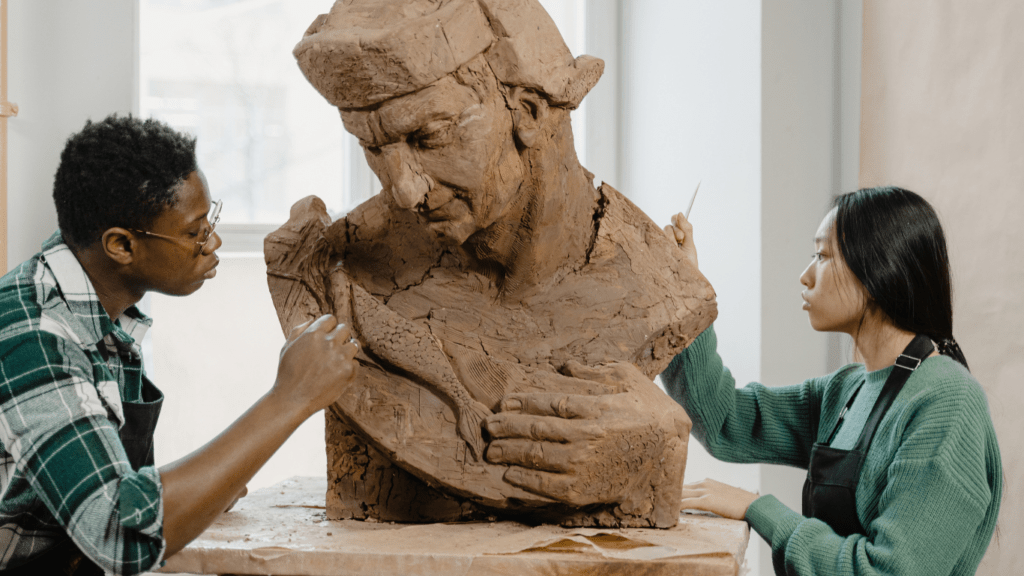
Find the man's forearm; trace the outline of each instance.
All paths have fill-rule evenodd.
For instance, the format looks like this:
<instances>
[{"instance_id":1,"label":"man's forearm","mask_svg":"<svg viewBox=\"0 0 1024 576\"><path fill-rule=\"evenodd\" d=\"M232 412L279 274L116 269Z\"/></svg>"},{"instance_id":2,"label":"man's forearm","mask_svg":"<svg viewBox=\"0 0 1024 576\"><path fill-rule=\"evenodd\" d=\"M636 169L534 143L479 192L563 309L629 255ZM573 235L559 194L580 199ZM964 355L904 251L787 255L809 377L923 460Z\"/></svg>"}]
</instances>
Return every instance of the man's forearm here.
<instances>
[{"instance_id":1,"label":"man's forearm","mask_svg":"<svg viewBox=\"0 0 1024 576\"><path fill-rule=\"evenodd\" d=\"M229 506L245 485L310 414L302 408L284 400L270 391L258 401L222 433L198 450L179 460L160 468L164 502L164 538L166 542L166 558L185 547L204 530Z\"/></svg>"}]
</instances>

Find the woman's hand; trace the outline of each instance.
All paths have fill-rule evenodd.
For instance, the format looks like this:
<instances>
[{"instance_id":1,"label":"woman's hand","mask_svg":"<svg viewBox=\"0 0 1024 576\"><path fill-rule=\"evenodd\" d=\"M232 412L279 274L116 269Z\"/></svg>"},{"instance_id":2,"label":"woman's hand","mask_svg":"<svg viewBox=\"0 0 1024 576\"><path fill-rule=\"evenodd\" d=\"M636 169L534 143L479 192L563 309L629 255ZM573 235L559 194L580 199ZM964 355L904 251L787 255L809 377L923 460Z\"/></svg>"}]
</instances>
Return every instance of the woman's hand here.
<instances>
[{"instance_id":1,"label":"woman's hand","mask_svg":"<svg viewBox=\"0 0 1024 576\"><path fill-rule=\"evenodd\" d=\"M693 241L692 226L685 217L683 213L678 213L671 218L671 224L665 227L665 231L671 241L675 242L684 253L684 258L691 262L695 269L698 267L697 253L695 245Z\"/></svg>"},{"instance_id":2,"label":"woman's hand","mask_svg":"<svg viewBox=\"0 0 1024 576\"><path fill-rule=\"evenodd\" d=\"M716 514L723 517L738 520L744 520L748 508L760 495L710 479L706 479L700 482L684 485L682 492L682 508L702 510Z\"/></svg>"}]
</instances>

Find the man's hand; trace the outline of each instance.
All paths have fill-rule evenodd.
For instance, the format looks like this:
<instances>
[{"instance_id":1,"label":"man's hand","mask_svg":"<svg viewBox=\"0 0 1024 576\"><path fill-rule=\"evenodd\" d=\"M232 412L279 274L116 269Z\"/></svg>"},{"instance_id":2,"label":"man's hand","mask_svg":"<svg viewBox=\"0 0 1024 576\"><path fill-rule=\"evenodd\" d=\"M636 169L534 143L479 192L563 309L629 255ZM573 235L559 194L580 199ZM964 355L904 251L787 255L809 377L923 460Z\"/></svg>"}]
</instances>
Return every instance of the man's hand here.
<instances>
[{"instance_id":1,"label":"man's hand","mask_svg":"<svg viewBox=\"0 0 1024 576\"><path fill-rule=\"evenodd\" d=\"M358 350L358 344L351 340L351 331L349 327L339 323L333 315L324 315L314 321L310 321L296 327L292 330L281 352L277 378L273 391L285 401L293 403L303 409L306 417L334 403L345 389L345 385L353 380L357 367L354 357Z\"/></svg>"},{"instance_id":2,"label":"man's hand","mask_svg":"<svg viewBox=\"0 0 1024 576\"><path fill-rule=\"evenodd\" d=\"M701 510L714 513L722 517L738 520L744 520L748 508L760 495L710 479L706 479L700 482L684 485L682 495L682 508Z\"/></svg>"},{"instance_id":3,"label":"man's hand","mask_svg":"<svg viewBox=\"0 0 1024 576\"><path fill-rule=\"evenodd\" d=\"M493 463L511 465L504 478L507 482L527 490L577 507L601 503L617 503L616 516L649 518L648 524L672 526L676 521L690 422L684 411L663 393L632 364L618 363L592 368L572 363L566 367L571 377L612 385L619 393L594 396L543 393L511 394L502 399L499 413L488 418L485 424L492 440L485 455Z\"/></svg>"}]
</instances>

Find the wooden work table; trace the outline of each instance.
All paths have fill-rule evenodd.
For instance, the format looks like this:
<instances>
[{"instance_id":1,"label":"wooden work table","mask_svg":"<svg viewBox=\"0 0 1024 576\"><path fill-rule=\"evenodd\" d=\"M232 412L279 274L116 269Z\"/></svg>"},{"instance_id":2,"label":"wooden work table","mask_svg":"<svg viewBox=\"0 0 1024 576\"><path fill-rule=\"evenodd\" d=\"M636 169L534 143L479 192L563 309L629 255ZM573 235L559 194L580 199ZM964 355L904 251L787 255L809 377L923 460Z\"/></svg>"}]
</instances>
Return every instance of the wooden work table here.
<instances>
[{"instance_id":1,"label":"wooden work table","mask_svg":"<svg viewBox=\"0 0 1024 576\"><path fill-rule=\"evenodd\" d=\"M532 527L514 522L442 524L403 524L325 519L325 478L296 477L248 495L180 553L170 558L161 573L314 576L374 576L388 574L412 576L460 576L582 574L592 575L611 574L734 576L740 573L749 534L747 523L700 515L683 514L678 525L670 530L642 529L576 529L548 526Z\"/></svg>"}]
</instances>

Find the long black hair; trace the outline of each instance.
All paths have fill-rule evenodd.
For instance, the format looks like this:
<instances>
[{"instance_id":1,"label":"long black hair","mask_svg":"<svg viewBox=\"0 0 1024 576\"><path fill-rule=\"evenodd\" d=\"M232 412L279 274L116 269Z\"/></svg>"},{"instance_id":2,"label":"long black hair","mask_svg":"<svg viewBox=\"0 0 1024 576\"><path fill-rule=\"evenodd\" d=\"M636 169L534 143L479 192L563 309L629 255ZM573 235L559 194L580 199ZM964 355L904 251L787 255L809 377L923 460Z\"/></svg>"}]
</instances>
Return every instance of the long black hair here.
<instances>
[{"instance_id":1,"label":"long black hair","mask_svg":"<svg viewBox=\"0 0 1024 576\"><path fill-rule=\"evenodd\" d=\"M952 285L945 237L936 212L928 202L916 193L897 187L879 187L859 190L838 196L833 203L836 213L834 226L839 249L849 268L875 302L894 322L898 328L930 337L938 346L939 352L958 361L966 368L968 364L952 333Z\"/></svg>"}]
</instances>

